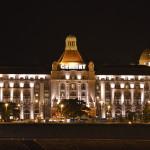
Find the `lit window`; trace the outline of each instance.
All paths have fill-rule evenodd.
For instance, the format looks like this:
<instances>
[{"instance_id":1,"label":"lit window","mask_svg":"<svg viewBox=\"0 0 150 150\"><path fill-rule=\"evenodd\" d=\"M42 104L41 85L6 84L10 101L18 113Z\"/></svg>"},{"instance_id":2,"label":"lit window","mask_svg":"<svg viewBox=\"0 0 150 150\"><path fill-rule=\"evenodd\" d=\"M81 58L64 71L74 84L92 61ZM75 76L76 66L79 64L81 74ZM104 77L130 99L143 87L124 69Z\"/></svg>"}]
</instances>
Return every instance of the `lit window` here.
<instances>
[{"instance_id":1,"label":"lit window","mask_svg":"<svg viewBox=\"0 0 150 150\"><path fill-rule=\"evenodd\" d=\"M61 90L63 90L65 89L65 84L61 84L61 88L60 86Z\"/></svg>"},{"instance_id":2,"label":"lit window","mask_svg":"<svg viewBox=\"0 0 150 150\"><path fill-rule=\"evenodd\" d=\"M82 84L81 87L82 90L86 90L86 85L84 84Z\"/></svg>"},{"instance_id":3,"label":"lit window","mask_svg":"<svg viewBox=\"0 0 150 150\"><path fill-rule=\"evenodd\" d=\"M75 84L71 84L70 87L71 90L76 90L76 85Z\"/></svg>"}]
</instances>

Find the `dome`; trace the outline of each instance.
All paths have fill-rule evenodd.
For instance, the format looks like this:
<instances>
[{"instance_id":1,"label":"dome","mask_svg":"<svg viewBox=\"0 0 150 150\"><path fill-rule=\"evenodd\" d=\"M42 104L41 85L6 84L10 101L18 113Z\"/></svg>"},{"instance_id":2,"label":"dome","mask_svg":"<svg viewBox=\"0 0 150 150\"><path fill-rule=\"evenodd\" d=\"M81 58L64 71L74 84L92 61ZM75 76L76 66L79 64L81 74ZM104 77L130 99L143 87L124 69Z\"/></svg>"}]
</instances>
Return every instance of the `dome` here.
<instances>
[{"instance_id":1,"label":"dome","mask_svg":"<svg viewBox=\"0 0 150 150\"><path fill-rule=\"evenodd\" d=\"M140 57L139 62L140 65L145 65L150 66L150 49L147 49L143 51Z\"/></svg>"},{"instance_id":2,"label":"dome","mask_svg":"<svg viewBox=\"0 0 150 150\"><path fill-rule=\"evenodd\" d=\"M76 39L76 37L71 35L69 35L68 37L67 35L66 41L65 50L58 61L60 64L71 63L83 63L83 60L77 48Z\"/></svg>"}]
</instances>

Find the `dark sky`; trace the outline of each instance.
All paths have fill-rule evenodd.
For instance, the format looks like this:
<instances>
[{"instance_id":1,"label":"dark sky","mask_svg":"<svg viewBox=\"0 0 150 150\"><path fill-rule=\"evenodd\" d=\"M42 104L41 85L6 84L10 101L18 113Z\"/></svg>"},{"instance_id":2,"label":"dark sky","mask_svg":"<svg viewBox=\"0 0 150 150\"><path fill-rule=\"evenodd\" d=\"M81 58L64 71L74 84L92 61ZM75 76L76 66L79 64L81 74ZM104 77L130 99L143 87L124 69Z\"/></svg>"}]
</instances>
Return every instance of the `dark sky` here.
<instances>
[{"instance_id":1,"label":"dark sky","mask_svg":"<svg viewBox=\"0 0 150 150\"><path fill-rule=\"evenodd\" d=\"M148 3L142 1L140 2L136 1L132 2L127 0L121 1L108 0L104 1L99 0L99 2L93 1L89 2L85 1L80 2L74 1L65 1L55 2L40 0L42 1L32 1L24 3L22 1L18 2L13 1L9 2L4 2L1 4L0 21L1 25L0 32L0 64L3 65L44 65L50 66L53 61L59 58L64 49L65 37L69 34L73 34L77 36L78 42L78 48L86 61L91 60L95 62L97 67L103 64L124 64L137 63L141 52L146 48L150 48L150 6Z\"/></svg>"}]
</instances>

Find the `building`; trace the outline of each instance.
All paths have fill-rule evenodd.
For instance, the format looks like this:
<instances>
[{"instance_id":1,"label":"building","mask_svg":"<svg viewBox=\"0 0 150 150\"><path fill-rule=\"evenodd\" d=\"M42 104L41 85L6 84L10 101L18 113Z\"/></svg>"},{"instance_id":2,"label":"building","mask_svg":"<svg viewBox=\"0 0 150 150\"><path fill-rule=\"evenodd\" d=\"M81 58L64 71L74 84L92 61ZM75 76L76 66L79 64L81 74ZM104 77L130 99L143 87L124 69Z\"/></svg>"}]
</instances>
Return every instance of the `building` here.
<instances>
[{"instance_id":1,"label":"building","mask_svg":"<svg viewBox=\"0 0 150 150\"><path fill-rule=\"evenodd\" d=\"M22 72L18 73L17 71L13 72L8 68L7 71L1 67L0 82L0 102L14 102L20 105L20 119L24 120L28 119L32 120L38 118L42 119L47 118L55 117L56 108L58 103L63 99L68 99L77 98L85 101L87 106L91 108L91 115L99 117L103 119L111 117L112 118L127 117L129 112L135 112L139 118L142 115L143 107L150 99L150 50L146 50L142 53L139 61L139 65L119 66L102 66L100 70L95 73L94 64L92 61L85 63L80 54L77 47L77 42L75 36L67 36L65 49L58 61L54 61L52 65L52 69L50 74L40 74L32 70L31 72Z\"/></svg>"}]
</instances>

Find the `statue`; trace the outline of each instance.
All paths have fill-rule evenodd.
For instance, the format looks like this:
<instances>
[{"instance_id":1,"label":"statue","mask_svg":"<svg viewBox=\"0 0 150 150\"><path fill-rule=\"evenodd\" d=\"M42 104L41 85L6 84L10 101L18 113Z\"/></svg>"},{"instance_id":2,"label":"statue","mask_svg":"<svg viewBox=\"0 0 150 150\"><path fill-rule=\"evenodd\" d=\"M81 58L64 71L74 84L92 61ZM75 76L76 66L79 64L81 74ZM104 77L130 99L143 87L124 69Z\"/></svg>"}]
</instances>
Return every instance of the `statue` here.
<instances>
[{"instance_id":1,"label":"statue","mask_svg":"<svg viewBox=\"0 0 150 150\"><path fill-rule=\"evenodd\" d=\"M90 71L94 71L94 63L91 61L90 61L88 66L89 70Z\"/></svg>"},{"instance_id":2,"label":"statue","mask_svg":"<svg viewBox=\"0 0 150 150\"><path fill-rule=\"evenodd\" d=\"M58 66L58 62L56 61L54 61L52 65L52 70L55 71L56 71Z\"/></svg>"}]
</instances>

